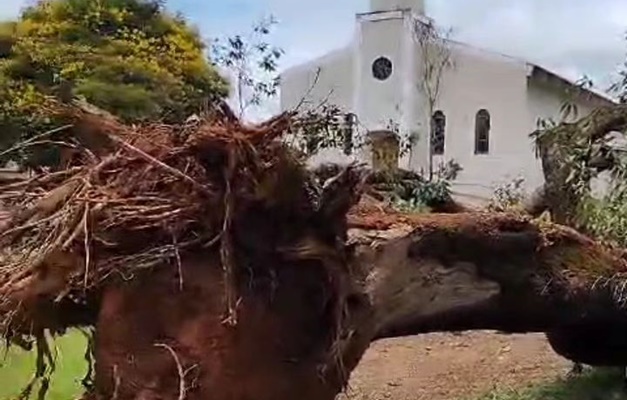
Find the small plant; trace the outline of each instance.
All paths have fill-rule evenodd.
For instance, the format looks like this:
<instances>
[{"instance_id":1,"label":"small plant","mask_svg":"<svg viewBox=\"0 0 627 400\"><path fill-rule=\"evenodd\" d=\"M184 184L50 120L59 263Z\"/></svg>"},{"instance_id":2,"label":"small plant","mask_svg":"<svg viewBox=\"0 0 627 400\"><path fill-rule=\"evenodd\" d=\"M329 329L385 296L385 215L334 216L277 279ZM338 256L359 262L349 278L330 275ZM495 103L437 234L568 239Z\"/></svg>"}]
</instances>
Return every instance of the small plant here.
<instances>
[{"instance_id":1,"label":"small plant","mask_svg":"<svg viewBox=\"0 0 627 400\"><path fill-rule=\"evenodd\" d=\"M424 213L429 212L429 207L424 203L417 197L414 197L407 200L401 199L397 197L392 200L392 207L401 212L410 213Z\"/></svg>"},{"instance_id":2,"label":"small plant","mask_svg":"<svg viewBox=\"0 0 627 400\"><path fill-rule=\"evenodd\" d=\"M444 164L441 164L432 179L428 180L421 177L411 181L412 185L409 190L405 187L405 191L396 193L392 200L393 207L403 212L428 212L431 206L448 202L452 200L451 183L463 168L455 161L452 160ZM404 197L401 193L405 193Z\"/></svg>"},{"instance_id":3,"label":"small plant","mask_svg":"<svg viewBox=\"0 0 627 400\"><path fill-rule=\"evenodd\" d=\"M438 179L428 182L427 182L419 187L414 191L414 197L427 204L431 203L442 202L447 201L451 196L451 186L449 181L445 179Z\"/></svg>"},{"instance_id":4,"label":"small plant","mask_svg":"<svg viewBox=\"0 0 627 400\"><path fill-rule=\"evenodd\" d=\"M524 190L523 186L524 182L524 177L518 177L512 181L498 186L495 191L493 197L488 206L488 209L492 211L505 211L515 209L519 207L524 198Z\"/></svg>"},{"instance_id":5,"label":"small plant","mask_svg":"<svg viewBox=\"0 0 627 400\"><path fill-rule=\"evenodd\" d=\"M435 172L435 177L439 180L444 180L451 181L456 179L458 175L463 169L459 163L454 160L450 160L445 163L440 163L437 170Z\"/></svg>"},{"instance_id":6,"label":"small plant","mask_svg":"<svg viewBox=\"0 0 627 400\"><path fill-rule=\"evenodd\" d=\"M277 72L279 61L284 53L283 49L271 45L266 39L272 29L278 22L274 17L270 16L259 21L252 27L252 31L245 35L240 34L221 40L217 40L213 43L212 50L213 59L216 64L226 69L232 74L234 82L232 84L237 102L237 107L240 118L245 117L248 110L251 106L259 106L266 99L276 95L279 87L279 78Z\"/></svg>"}]
</instances>

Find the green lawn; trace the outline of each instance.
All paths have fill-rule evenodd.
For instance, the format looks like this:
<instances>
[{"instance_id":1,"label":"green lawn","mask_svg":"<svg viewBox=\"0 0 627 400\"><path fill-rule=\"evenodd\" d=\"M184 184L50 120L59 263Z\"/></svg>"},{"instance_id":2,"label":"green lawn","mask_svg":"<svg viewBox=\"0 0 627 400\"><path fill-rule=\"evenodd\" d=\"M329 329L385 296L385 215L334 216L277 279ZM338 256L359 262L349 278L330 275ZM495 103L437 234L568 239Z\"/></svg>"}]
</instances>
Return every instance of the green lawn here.
<instances>
[{"instance_id":1,"label":"green lawn","mask_svg":"<svg viewBox=\"0 0 627 400\"><path fill-rule=\"evenodd\" d=\"M483 396L475 400L627 400L627 395L623 388L621 371L617 370L601 369L597 369L586 372L582 376L571 379L564 379L553 382L516 391L512 390L499 390Z\"/></svg>"},{"instance_id":2,"label":"green lawn","mask_svg":"<svg viewBox=\"0 0 627 400\"><path fill-rule=\"evenodd\" d=\"M81 380L87 371L84 356L86 344L86 340L80 332L72 332L56 340L56 354L54 347L52 351L57 355L56 370L52 377L50 388L46 400L71 400L76 398L82 393ZM5 347L0 344L0 400L14 400L28 383L33 375L36 356L34 352L25 352L16 347L11 347L5 357ZM36 399L37 389L35 389L31 398Z\"/></svg>"}]
</instances>

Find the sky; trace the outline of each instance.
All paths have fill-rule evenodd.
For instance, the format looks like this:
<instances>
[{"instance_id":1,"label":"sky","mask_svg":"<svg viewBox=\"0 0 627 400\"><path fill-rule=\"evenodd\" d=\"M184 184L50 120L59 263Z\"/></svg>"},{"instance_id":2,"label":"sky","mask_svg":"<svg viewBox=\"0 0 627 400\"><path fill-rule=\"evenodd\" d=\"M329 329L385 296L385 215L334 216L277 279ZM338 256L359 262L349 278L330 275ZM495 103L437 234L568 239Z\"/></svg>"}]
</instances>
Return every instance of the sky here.
<instances>
[{"instance_id":1,"label":"sky","mask_svg":"<svg viewBox=\"0 0 627 400\"><path fill-rule=\"evenodd\" d=\"M627 57L627 42L624 37L627 30L627 0L426 0L427 13L439 25L452 31L452 38L472 45L518 57L537 63L574 80L586 75L592 78L599 90L606 89L618 67ZM272 43L283 48L285 53L281 63L281 69L309 60L348 43L353 32L355 13L368 11L369 0L166 0L166 6L173 11L179 11L195 24L206 39L247 32L255 21L272 14L280 21L271 37ZM13 18L29 0L0 0L0 19Z\"/></svg>"},{"instance_id":2,"label":"sky","mask_svg":"<svg viewBox=\"0 0 627 400\"><path fill-rule=\"evenodd\" d=\"M607 82L608 77L627 56L627 43L624 39L627 28L627 0L426 0L427 12L441 26L452 29L453 38L477 46L533 61L575 79L587 74L600 84ZM280 21L272 40L286 50L283 67L303 62L348 43L353 32L355 13L368 11L369 0L169 0L168 6L181 11L201 27L204 34L214 36L245 31L254 20L271 13Z\"/></svg>"}]
</instances>

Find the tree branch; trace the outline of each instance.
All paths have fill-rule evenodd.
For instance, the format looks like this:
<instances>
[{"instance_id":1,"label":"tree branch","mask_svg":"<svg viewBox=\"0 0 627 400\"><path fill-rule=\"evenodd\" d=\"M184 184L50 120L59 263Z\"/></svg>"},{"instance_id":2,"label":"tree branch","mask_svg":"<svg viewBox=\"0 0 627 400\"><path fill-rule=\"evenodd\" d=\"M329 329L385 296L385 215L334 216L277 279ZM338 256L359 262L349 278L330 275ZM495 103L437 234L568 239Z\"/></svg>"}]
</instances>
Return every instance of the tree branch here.
<instances>
[{"instance_id":1,"label":"tree branch","mask_svg":"<svg viewBox=\"0 0 627 400\"><path fill-rule=\"evenodd\" d=\"M392 215L371 211L352 218L351 240L358 245L358 261L365 271L366 291L373 307L377 338L411 335L425 332L479 329L493 329L511 332L544 332L586 314L587 319L604 314L622 315L620 291L614 290L627 281L627 264L620 254L604 247L571 229L504 214L471 213L448 215Z\"/></svg>"}]
</instances>

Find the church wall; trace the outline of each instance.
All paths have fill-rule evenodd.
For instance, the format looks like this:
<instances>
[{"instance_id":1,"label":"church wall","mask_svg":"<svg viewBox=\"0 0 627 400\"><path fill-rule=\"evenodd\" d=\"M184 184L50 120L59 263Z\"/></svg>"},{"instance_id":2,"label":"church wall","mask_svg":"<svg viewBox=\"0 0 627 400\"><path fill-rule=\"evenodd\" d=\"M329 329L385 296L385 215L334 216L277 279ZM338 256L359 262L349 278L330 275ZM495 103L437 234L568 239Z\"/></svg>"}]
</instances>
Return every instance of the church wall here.
<instances>
[{"instance_id":1,"label":"church wall","mask_svg":"<svg viewBox=\"0 0 627 400\"><path fill-rule=\"evenodd\" d=\"M392 131L403 137L404 146L408 137L425 128L424 119L419 117L421 111L418 106L419 96L417 92L416 49L412 36L413 30L413 14L405 10L368 13L357 15L356 29L353 41L347 48L335 51L321 58L287 70L281 74L281 110L289 110L301 102L303 95L307 94L307 104L315 106L324 100L353 112L358 116L357 134L361 137L355 139L362 144L364 138L369 132ZM329 149L322 151L309 161L313 164L324 162L345 162L355 160L368 163L372 161L371 149L365 146L355 150L352 156L348 157L343 154L341 149ZM399 163L401 168L410 168L410 154L413 168L425 170L428 165L428 137L424 136L413 148L411 152L404 151ZM392 62L392 74L386 79L380 80L373 76L373 62L380 57L385 57ZM322 68L316 83L312 88L318 67Z\"/></svg>"},{"instance_id":2,"label":"church wall","mask_svg":"<svg viewBox=\"0 0 627 400\"><path fill-rule=\"evenodd\" d=\"M461 165L463 170L453 185L454 191L467 201L475 203L483 203L489 200L497 186L509 182L522 175L527 177L527 184L532 188L536 186L541 175L540 165L535 158L532 145L527 135L531 132L527 108L526 91L526 77L527 71L525 63L508 57L491 54L451 42L451 48L454 65L444 73L440 96L436 108L443 111L446 116L445 152L443 157L434 157L434 163L453 159ZM488 110L491 119L489 154L475 154L475 117L480 108Z\"/></svg>"},{"instance_id":3,"label":"church wall","mask_svg":"<svg viewBox=\"0 0 627 400\"><path fill-rule=\"evenodd\" d=\"M444 155L433 157L435 170L440 163L455 160L464 169L453 183L453 191L459 199L467 203L484 204L491 199L497 186L509 183L520 177L524 178L523 189L530 193L544 182L540 161L536 157L533 143L528 134L536 129L538 117L559 119L559 112L564 96L564 82L529 76L529 65L521 60L485 51L451 41L453 67L445 71L435 109L443 111L446 116L445 147ZM355 38L350 45L306 64L289 69L281 75L281 110L291 110L308 95L303 107L314 107L325 101L357 114L359 136L371 132L394 130L402 136L417 135L418 139L409 156L402 157L399 167L427 172L429 164L429 110L420 83L423 64L419 46L412 37L414 19L408 11L387 11L357 15ZM372 161L371 149L361 148L350 156L344 155L341 149L327 149L312 158L310 164L329 162L344 163L357 159L368 164ZM477 112L483 108L489 112L491 121L489 154L475 154L475 124ZM391 75L382 81L373 77L373 63L379 56L389 59L393 66ZM576 99L581 118L603 102L589 96Z\"/></svg>"},{"instance_id":4,"label":"church wall","mask_svg":"<svg viewBox=\"0 0 627 400\"><path fill-rule=\"evenodd\" d=\"M391 131L400 135L402 147L407 142L407 138L417 130L416 101L415 49L412 37L412 13L405 11L391 11L389 12L362 14L357 17L357 25L355 55L356 64L354 102L359 121L360 135L377 131ZM382 56L392 62L392 74L386 79L378 79L374 76L373 63ZM403 168L409 168L409 151L403 151L398 165ZM369 148L362 148L365 161L370 161Z\"/></svg>"},{"instance_id":5,"label":"church wall","mask_svg":"<svg viewBox=\"0 0 627 400\"><path fill-rule=\"evenodd\" d=\"M354 62L353 51L351 47L347 47L332 52L320 58L287 70L281 74L280 93L281 111L292 110L300 104L302 109L315 108L324 103L333 104L349 112L353 112L353 88ZM315 164L331 162L336 163L341 163L353 161L353 157L348 157L344 155L341 149L323 149L311 159L310 163Z\"/></svg>"},{"instance_id":6,"label":"church wall","mask_svg":"<svg viewBox=\"0 0 627 400\"><path fill-rule=\"evenodd\" d=\"M564 101L567 99L566 92L553 85L543 83L530 79L528 83L528 106L530 114L530 125L535 128L539 119L552 119L557 122L560 120L560 109ZM590 113L598 105L591 101L587 101L583 99L574 100L578 110L578 117L582 117ZM573 122L574 114L567 122Z\"/></svg>"},{"instance_id":7,"label":"church wall","mask_svg":"<svg viewBox=\"0 0 627 400\"><path fill-rule=\"evenodd\" d=\"M281 73L280 98L282 110L290 110L303 103L303 107L316 107L324 102L337 105L348 110L352 110L353 84L353 55L350 47L339 49L323 57L287 70ZM303 97L306 97L304 104Z\"/></svg>"},{"instance_id":8,"label":"church wall","mask_svg":"<svg viewBox=\"0 0 627 400\"><path fill-rule=\"evenodd\" d=\"M357 129L359 137L356 141L362 143L365 136L370 132L390 131L406 137L417 130L417 116L416 97L415 48L412 40L411 13L404 11L385 12L361 14L357 16L356 31L350 47L336 51L322 58L288 70L281 74L281 110L289 110L301 102L304 94L308 93L307 104L315 106L322 101L337 105L356 114L358 118ZM324 150L310 160L311 165L323 162L345 162L357 159L362 162L371 163L371 149L365 146L356 150L352 156L348 157L343 154L341 149L330 149ZM392 72L388 78L381 80L376 78L373 73L373 62L382 56L392 62ZM407 168L409 152L405 152L399 161L401 167ZM422 162L426 162L427 150L426 141L422 146ZM317 82L312 88L318 67L322 67Z\"/></svg>"}]
</instances>

